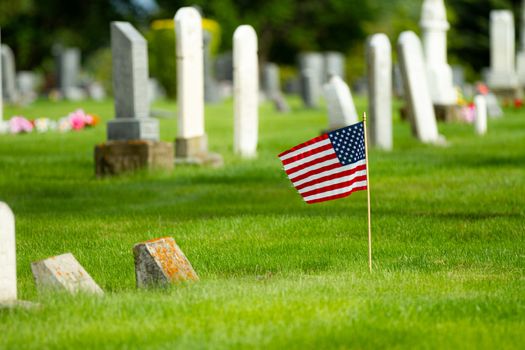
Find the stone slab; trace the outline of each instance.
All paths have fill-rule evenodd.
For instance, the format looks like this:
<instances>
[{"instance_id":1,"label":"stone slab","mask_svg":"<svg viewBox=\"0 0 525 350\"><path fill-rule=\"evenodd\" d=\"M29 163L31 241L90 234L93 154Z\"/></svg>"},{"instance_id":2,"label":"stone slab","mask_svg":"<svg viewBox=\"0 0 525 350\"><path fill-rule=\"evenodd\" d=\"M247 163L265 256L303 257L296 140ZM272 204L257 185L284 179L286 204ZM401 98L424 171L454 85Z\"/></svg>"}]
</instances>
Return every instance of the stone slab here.
<instances>
[{"instance_id":1,"label":"stone slab","mask_svg":"<svg viewBox=\"0 0 525 350\"><path fill-rule=\"evenodd\" d=\"M97 176L113 175L145 168L148 169L157 169L172 170L174 166L173 162L174 154L173 145L167 142L151 141L136 140L132 141L109 141L95 147L95 170Z\"/></svg>"},{"instance_id":2,"label":"stone slab","mask_svg":"<svg viewBox=\"0 0 525 350\"><path fill-rule=\"evenodd\" d=\"M171 284L190 281L196 281L200 280L191 264L172 237L163 237L165 238L156 239L136 244L133 248L134 259L135 261L136 283L138 288L143 288L161 286L167 286Z\"/></svg>"},{"instance_id":3,"label":"stone slab","mask_svg":"<svg viewBox=\"0 0 525 350\"><path fill-rule=\"evenodd\" d=\"M150 118L137 119L133 118L118 118L108 122L107 129L107 136L108 140L116 141L129 140L145 140L158 141L159 137L159 124L158 120Z\"/></svg>"},{"instance_id":4,"label":"stone slab","mask_svg":"<svg viewBox=\"0 0 525 350\"><path fill-rule=\"evenodd\" d=\"M80 264L71 253L68 253L31 263L31 268L38 292L59 291L67 292L73 294L82 293L102 295L103 291L88 273Z\"/></svg>"},{"instance_id":5,"label":"stone slab","mask_svg":"<svg viewBox=\"0 0 525 350\"><path fill-rule=\"evenodd\" d=\"M175 141L175 165L199 165L215 167L222 167L224 163L222 156L220 154L208 152L207 141L207 135L185 138L178 137Z\"/></svg>"}]
</instances>

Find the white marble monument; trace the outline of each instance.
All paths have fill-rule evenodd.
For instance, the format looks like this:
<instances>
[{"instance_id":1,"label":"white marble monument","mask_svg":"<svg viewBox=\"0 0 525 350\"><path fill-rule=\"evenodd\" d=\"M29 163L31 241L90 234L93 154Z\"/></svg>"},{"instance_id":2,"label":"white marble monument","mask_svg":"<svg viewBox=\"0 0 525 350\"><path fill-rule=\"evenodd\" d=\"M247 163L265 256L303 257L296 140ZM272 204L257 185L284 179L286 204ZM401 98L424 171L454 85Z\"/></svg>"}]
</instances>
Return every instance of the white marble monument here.
<instances>
[{"instance_id":1,"label":"white marble monument","mask_svg":"<svg viewBox=\"0 0 525 350\"><path fill-rule=\"evenodd\" d=\"M515 45L514 18L512 12L508 10L492 10L490 16L490 48L491 66L488 75L488 86L497 93L503 93L515 95L515 91L519 85L518 78L515 67Z\"/></svg>"},{"instance_id":2,"label":"white marble monument","mask_svg":"<svg viewBox=\"0 0 525 350\"><path fill-rule=\"evenodd\" d=\"M300 76L301 90L300 88L302 100L307 108L318 108L320 97L322 93L322 88L325 78L324 58L322 54L317 52L303 52L298 57Z\"/></svg>"},{"instance_id":3,"label":"white marble monument","mask_svg":"<svg viewBox=\"0 0 525 350\"><path fill-rule=\"evenodd\" d=\"M255 157L257 152L258 132L258 107L259 91L257 43L257 35L253 27L246 25L241 25L235 31L233 36L234 96L234 152L244 157Z\"/></svg>"},{"instance_id":4,"label":"white marble monument","mask_svg":"<svg viewBox=\"0 0 525 350\"><path fill-rule=\"evenodd\" d=\"M326 100L328 112L328 130L335 130L358 122L358 115L353 100L351 92L347 84L338 75L334 75L330 78L329 82L324 85L324 95Z\"/></svg>"},{"instance_id":5,"label":"white marble monument","mask_svg":"<svg viewBox=\"0 0 525 350\"><path fill-rule=\"evenodd\" d=\"M424 49L427 72L431 97L434 105L448 106L457 104L457 94L453 84L453 76L451 67L447 64L447 32L450 26L447 20L445 5L443 0L424 0L423 4L420 24L422 31L422 40Z\"/></svg>"},{"instance_id":6,"label":"white marble monument","mask_svg":"<svg viewBox=\"0 0 525 350\"><path fill-rule=\"evenodd\" d=\"M11 303L15 303L17 299L17 282L16 259L15 230L15 219L13 213L7 204L0 202L0 305Z\"/></svg>"},{"instance_id":7,"label":"white marble monument","mask_svg":"<svg viewBox=\"0 0 525 350\"><path fill-rule=\"evenodd\" d=\"M183 7L178 10L174 18L176 39L177 75L178 126L175 144L176 161L180 163L209 164L218 165L222 164L222 158L218 155L208 153L207 137L205 133L204 106L204 63L202 19L198 10L193 7Z\"/></svg>"},{"instance_id":8,"label":"white marble monument","mask_svg":"<svg viewBox=\"0 0 525 350\"><path fill-rule=\"evenodd\" d=\"M403 77L405 96L409 111L409 119L411 123L413 133L421 141L425 143L443 143L444 141L439 134L435 115L429 89L421 42L415 33L411 31L406 31L401 33L398 39L397 48L398 56Z\"/></svg>"},{"instance_id":9,"label":"white marble monument","mask_svg":"<svg viewBox=\"0 0 525 350\"><path fill-rule=\"evenodd\" d=\"M371 144L378 148L385 150L392 150L393 146L392 115L392 51L390 42L387 36L381 33L373 35L368 39L367 46L368 92L370 127L369 131Z\"/></svg>"}]
</instances>

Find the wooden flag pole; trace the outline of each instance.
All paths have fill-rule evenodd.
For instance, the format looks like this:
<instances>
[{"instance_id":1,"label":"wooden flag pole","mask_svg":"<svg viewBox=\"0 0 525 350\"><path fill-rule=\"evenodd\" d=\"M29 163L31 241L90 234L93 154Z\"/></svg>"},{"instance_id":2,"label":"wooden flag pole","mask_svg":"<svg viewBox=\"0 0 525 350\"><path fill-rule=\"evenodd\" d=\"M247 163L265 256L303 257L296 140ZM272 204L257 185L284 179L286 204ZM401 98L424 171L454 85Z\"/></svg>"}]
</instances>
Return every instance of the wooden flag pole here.
<instances>
[{"instance_id":1,"label":"wooden flag pole","mask_svg":"<svg viewBox=\"0 0 525 350\"><path fill-rule=\"evenodd\" d=\"M370 196L370 179L369 174L368 155L368 151L367 130L366 126L367 118L365 111L363 118L364 135L365 151L365 156L367 185L367 189L368 223L368 247L369 267L369 271L372 272L372 246L371 225L371 219Z\"/></svg>"}]
</instances>

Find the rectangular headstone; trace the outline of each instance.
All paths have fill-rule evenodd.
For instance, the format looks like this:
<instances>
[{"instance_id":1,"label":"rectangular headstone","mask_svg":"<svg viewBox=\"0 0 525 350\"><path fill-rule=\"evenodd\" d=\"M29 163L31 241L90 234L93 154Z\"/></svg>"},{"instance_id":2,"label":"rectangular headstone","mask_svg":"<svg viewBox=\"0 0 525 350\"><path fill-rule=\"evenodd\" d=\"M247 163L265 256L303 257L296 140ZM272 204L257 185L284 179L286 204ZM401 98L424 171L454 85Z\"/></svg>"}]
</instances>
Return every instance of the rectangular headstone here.
<instances>
[{"instance_id":1,"label":"rectangular headstone","mask_svg":"<svg viewBox=\"0 0 525 350\"><path fill-rule=\"evenodd\" d=\"M327 103L329 122L328 129L331 130L342 128L355 123L358 121L357 113L349 87L339 76L333 75L328 83L324 87L325 98Z\"/></svg>"},{"instance_id":2,"label":"rectangular headstone","mask_svg":"<svg viewBox=\"0 0 525 350\"><path fill-rule=\"evenodd\" d=\"M147 41L129 22L111 22L112 61L113 65L113 83L116 119L108 122L108 140L112 141L121 140L148 140L157 141L159 137L159 129L158 120L149 118Z\"/></svg>"},{"instance_id":3,"label":"rectangular headstone","mask_svg":"<svg viewBox=\"0 0 525 350\"><path fill-rule=\"evenodd\" d=\"M325 76L324 69L324 59L322 54L317 52L305 52L298 55L301 89L301 96L306 107L313 108L318 107L320 97Z\"/></svg>"},{"instance_id":4,"label":"rectangular headstone","mask_svg":"<svg viewBox=\"0 0 525 350\"><path fill-rule=\"evenodd\" d=\"M371 144L385 150L392 150L393 146L392 115L392 57L390 41L385 34L375 34L369 38L367 43L368 91L370 126L370 138Z\"/></svg>"},{"instance_id":5,"label":"rectangular headstone","mask_svg":"<svg viewBox=\"0 0 525 350\"><path fill-rule=\"evenodd\" d=\"M412 129L418 139L423 142L428 143L440 143L442 140L439 134L434 109L430 95L426 72L426 67L424 62L421 42L414 32L406 31L399 35L397 49L401 67L403 78L406 102L410 111L410 121L412 125Z\"/></svg>"},{"instance_id":6,"label":"rectangular headstone","mask_svg":"<svg viewBox=\"0 0 525 350\"><path fill-rule=\"evenodd\" d=\"M329 51L324 53L324 74L325 72L324 82L328 82L330 80L331 76L336 75L340 77L341 79L345 80L346 76L345 61L345 57L343 53L333 51Z\"/></svg>"},{"instance_id":7,"label":"rectangular headstone","mask_svg":"<svg viewBox=\"0 0 525 350\"><path fill-rule=\"evenodd\" d=\"M221 97L219 89L218 84L215 78L213 69L214 65L214 59L212 55L211 48L212 35L207 31L203 31L203 41L204 49L203 47L204 71L204 98L207 103L216 103L220 101Z\"/></svg>"},{"instance_id":8,"label":"rectangular headstone","mask_svg":"<svg viewBox=\"0 0 525 350\"><path fill-rule=\"evenodd\" d=\"M175 19L176 28L177 72L177 83L178 121L177 138L186 138L202 137L205 135L204 124L204 80L203 75L204 71L203 62L203 36L201 20L201 16L195 8L191 7L183 7L176 12Z\"/></svg>"},{"instance_id":9,"label":"rectangular headstone","mask_svg":"<svg viewBox=\"0 0 525 350\"><path fill-rule=\"evenodd\" d=\"M15 220L14 215L8 205L3 202L0 202L0 304L7 302L11 302L16 301L17 297L16 256L15 233Z\"/></svg>"},{"instance_id":10,"label":"rectangular headstone","mask_svg":"<svg viewBox=\"0 0 525 350\"><path fill-rule=\"evenodd\" d=\"M39 292L43 292L51 290L68 292L72 294L83 293L102 295L103 291L87 272L80 264L70 252L62 255L52 257L44 260L32 263L31 268L36 285Z\"/></svg>"},{"instance_id":11,"label":"rectangular headstone","mask_svg":"<svg viewBox=\"0 0 525 350\"><path fill-rule=\"evenodd\" d=\"M136 278L137 288L143 288L161 286L166 286L173 283L200 280L187 258L171 236L164 238L156 239L136 244L133 249L135 264Z\"/></svg>"},{"instance_id":12,"label":"rectangular headstone","mask_svg":"<svg viewBox=\"0 0 525 350\"><path fill-rule=\"evenodd\" d=\"M258 132L258 109L259 93L257 43L257 35L253 27L246 25L241 25L235 30L233 38L234 66L234 149L236 153L244 157L255 157L257 152Z\"/></svg>"},{"instance_id":13,"label":"rectangular headstone","mask_svg":"<svg viewBox=\"0 0 525 350\"><path fill-rule=\"evenodd\" d=\"M4 44L1 44L0 49L0 53L2 57L0 66L2 71L1 75L2 89L2 93L5 100L11 103L17 102L18 96L16 85L16 75L15 60L14 55L10 47Z\"/></svg>"},{"instance_id":14,"label":"rectangular headstone","mask_svg":"<svg viewBox=\"0 0 525 350\"><path fill-rule=\"evenodd\" d=\"M514 89L518 87L518 80L515 68L515 43L514 20L513 13L508 10L493 10L490 14L490 48L491 66L488 78L488 84L491 89Z\"/></svg>"}]
</instances>

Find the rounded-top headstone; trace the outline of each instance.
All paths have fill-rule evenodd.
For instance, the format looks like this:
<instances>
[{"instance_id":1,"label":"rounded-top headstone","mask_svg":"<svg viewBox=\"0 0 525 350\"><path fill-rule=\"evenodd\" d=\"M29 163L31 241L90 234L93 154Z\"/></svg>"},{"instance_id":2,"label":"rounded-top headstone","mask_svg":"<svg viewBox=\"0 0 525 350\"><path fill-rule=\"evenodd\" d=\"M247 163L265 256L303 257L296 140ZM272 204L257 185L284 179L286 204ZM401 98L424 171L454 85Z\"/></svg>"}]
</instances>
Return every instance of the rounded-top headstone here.
<instances>
[{"instance_id":1,"label":"rounded-top headstone","mask_svg":"<svg viewBox=\"0 0 525 350\"><path fill-rule=\"evenodd\" d=\"M257 43L257 36L256 32L252 26L248 25L240 25L235 31L233 37L234 43L242 44L242 50L234 50L234 65L237 57L238 60L240 55L247 53L250 53L258 50Z\"/></svg>"},{"instance_id":2,"label":"rounded-top headstone","mask_svg":"<svg viewBox=\"0 0 525 350\"><path fill-rule=\"evenodd\" d=\"M193 7L183 7L177 11L174 18L176 26L177 38L176 42L178 55L182 54L187 55L196 52L202 51L203 41L202 20L199 11Z\"/></svg>"},{"instance_id":3,"label":"rounded-top headstone","mask_svg":"<svg viewBox=\"0 0 525 350\"><path fill-rule=\"evenodd\" d=\"M425 0L423 3L421 17L420 26L424 29L444 30L444 31L449 29L449 24L447 20L446 13L445 5L443 0Z\"/></svg>"},{"instance_id":4,"label":"rounded-top headstone","mask_svg":"<svg viewBox=\"0 0 525 350\"><path fill-rule=\"evenodd\" d=\"M16 261L15 227L15 218L13 213L7 204L3 202L0 202L0 302L9 301L13 301L17 299Z\"/></svg>"}]
</instances>

